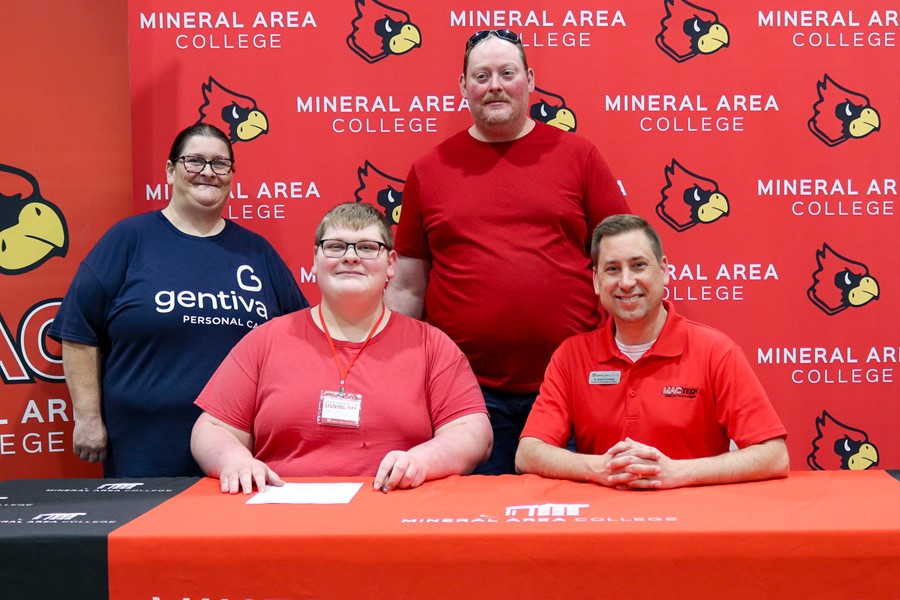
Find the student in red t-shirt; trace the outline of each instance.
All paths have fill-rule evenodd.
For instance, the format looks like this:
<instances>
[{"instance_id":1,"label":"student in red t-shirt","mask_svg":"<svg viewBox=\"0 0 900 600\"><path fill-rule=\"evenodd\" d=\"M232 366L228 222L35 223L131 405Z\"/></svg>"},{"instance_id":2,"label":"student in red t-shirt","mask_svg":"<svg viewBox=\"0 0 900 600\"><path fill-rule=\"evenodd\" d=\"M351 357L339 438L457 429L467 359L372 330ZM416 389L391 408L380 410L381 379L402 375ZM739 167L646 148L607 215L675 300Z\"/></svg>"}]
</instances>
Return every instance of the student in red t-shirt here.
<instances>
[{"instance_id":1,"label":"student in red t-shirt","mask_svg":"<svg viewBox=\"0 0 900 600\"><path fill-rule=\"evenodd\" d=\"M428 480L469 473L490 454L492 434L483 398L467 360L455 344L436 328L387 309L383 302L384 286L393 275L397 258L391 233L378 210L368 204L344 203L325 215L316 232L313 270L323 297L319 305L270 322L249 333L228 355L195 402L204 410L193 430L191 445L195 458L208 475L220 478L222 492L233 493L282 484L281 476L374 476L374 487L383 491L415 487Z\"/></svg>"}]
</instances>

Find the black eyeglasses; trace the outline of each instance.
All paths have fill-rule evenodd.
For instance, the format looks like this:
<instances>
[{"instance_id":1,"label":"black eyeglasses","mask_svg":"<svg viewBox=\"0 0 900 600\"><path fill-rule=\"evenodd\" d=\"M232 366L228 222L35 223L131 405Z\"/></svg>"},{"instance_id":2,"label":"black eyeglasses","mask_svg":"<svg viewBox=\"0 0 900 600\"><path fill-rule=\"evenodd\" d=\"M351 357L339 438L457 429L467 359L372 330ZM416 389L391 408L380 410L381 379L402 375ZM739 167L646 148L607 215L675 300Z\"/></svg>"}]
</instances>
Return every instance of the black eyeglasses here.
<instances>
[{"instance_id":1,"label":"black eyeglasses","mask_svg":"<svg viewBox=\"0 0 900 600\"><path fill-rule=\"evenodd\" d=\"M181 156L176 159L183 163L185 169L188 173L197 174L202 172L208 164L213 172L218 175L227 175L233 168L234 161L230 159L218 158L211 160L207 160L198 156Z\"/></svg>"},{"instance_id":2,"label":"black eyeglasses","mask_svg":"<svg viewBox=\"0 0 900 600\"><path fill-rule=\"evenodd\" d=\"M323 239L318 244L321 248L324 255L331 258L341 258L347 253L348 249L352 246L358 258L367 260L376 258L380 253L381 249L387 246L383 242L372 240L362 240L355 242L348 242L337 239Z\"/></svg>"},{"instance_id":3,"label":"black eyeglasses","mask_svg":"<svg viewBox=\"0 0 900 600\"><path fill-rule=\"evenodd\" d=\"M515 33L508 29L498 29L496 30L482 30L475 33L470 37L466 43L466 50L468 50L474 46L485 40L492 35L514 44L521 44L521 38Z\"/></svg>"}]
</instances>

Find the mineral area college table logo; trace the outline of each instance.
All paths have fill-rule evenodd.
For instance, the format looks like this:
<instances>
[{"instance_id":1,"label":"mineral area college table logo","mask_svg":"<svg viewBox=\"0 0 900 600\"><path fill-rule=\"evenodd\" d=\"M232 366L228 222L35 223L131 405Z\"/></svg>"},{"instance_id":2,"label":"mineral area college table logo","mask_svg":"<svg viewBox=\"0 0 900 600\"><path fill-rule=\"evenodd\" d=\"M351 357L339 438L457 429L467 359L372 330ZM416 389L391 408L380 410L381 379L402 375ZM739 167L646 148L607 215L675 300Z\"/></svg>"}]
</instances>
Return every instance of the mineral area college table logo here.
<instances>
[{"instance_id":1,"label":"mineral area college table logo","mask_svg":"<svg viewBox=\"0 0 900 600\"><path fill-rule=\"evenodd\" d=\"M31 522L46 522L67 521L71 521L77 517L86 516L87 513L43 513L31 518Z\"/></svg>"},{"instance_id":2,"label":"mineral area college table logo","mask_svg":"<svg viewBox=\"0 0 900 600\"><path fill-rule=\"evenodd\" d=\"M568 522L589 523L666 523L679 521L676 516L607 515L603 516L590 516L582 513L590 508L591 504L561 503L546 503L509 506L505 507L503 516L488 514L480 514L476 516L438 516L402 518L400 523L407 524L448 524L513 523L521 524L542 523L564 523Z\"/></svg>"},{"instance_id":3,"label":"mineral area college table logo","mask_svg":"<svg viewBox=\"0 0 900 600\"><path fill-rule=\"evenodd\" d=\"M506 507L505 514L508 517L522 517L522 516L534 518L549 517L562 517L569 516L576 517L580 516L580 509L591 506L587 504L554 504L550 503L539 505L527 505Z\"/></svg>"},{"instance_id":4,"label":"mineral area college table logo","mask_svg":"<svg viewBox=\"0 0 900 600\"><path fill-rule=\"evenodd\" d=\"M134 483L117 483L103 484L97 487L95 491L123 491L134 490L134 489L144 485L142 482L138 482Z\"/></svg>"}]
</instances>

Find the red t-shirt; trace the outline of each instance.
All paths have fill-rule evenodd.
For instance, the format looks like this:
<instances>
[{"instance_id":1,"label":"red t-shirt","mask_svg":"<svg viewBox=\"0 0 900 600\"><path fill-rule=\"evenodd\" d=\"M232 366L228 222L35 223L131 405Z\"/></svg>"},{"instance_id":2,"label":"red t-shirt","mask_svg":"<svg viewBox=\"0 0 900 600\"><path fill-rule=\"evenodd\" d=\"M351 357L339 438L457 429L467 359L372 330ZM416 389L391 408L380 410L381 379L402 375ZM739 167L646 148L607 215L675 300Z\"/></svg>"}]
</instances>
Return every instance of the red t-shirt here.
<instances>
[{"instance_id":1,"label":"red t-shirt","mask_svg":"<svg viewBox=\"0 0 900 600\"><path fill-rule=\"evenodd\" d=\"M536 392L552 352L566 337L596 328L600 317L591 279L590 236L596 223L611 214L631 212L616 181L597 149L586 139L537 122L533 132L509 143L483 143L464 131L452 137L412 165L404 187L402 215L397 233L396 250L404 256L432 261L425 299L425 319L447 333L466 354L481 385L513 392Z\"/></svg>"},{"instance_id":2,"label":"red t-shirt","mask_svg":"<svg viewBox=\"0 0 900 600\"><path fill-rule=\"evenodd\" d=\"M558 447L565 447L570 438L573 422L577 452L603 455L612 445L627 438L655 447L672 459L698 458L718 455L728 451L730 439L740 448L788 435L741 349L729 338L715 329L688 320L677 314L671 303L666 302L667 320L656 343L635 363L619 351L614 340L612 319L600 330L568 339L554 355L521 437L534 437Z\"/></svg>"},{"instance_id":3,"label":"red t-shirt","mask_svg":"<svg viewBox=\"0 0 900 600\"><path fill-rule=\"evenodd\" d=\"M234 427L253 434L253 455L282 476L373 476L388 451L409 449L433 438L434 430L467 414L486 413L483 397L465 357L447 336L432 326L394 312L384 329L372 337L352 366L345 383L345 393L363 395L358 429L318 424L319 399L323 390L338 391L340 376L325 334L315 325L308 309L275 319L251 332L233 349L210 380L196 402L204 411ZM335 340L336 347L345 368L362 344Z\"/></svg>"}]
</instances>

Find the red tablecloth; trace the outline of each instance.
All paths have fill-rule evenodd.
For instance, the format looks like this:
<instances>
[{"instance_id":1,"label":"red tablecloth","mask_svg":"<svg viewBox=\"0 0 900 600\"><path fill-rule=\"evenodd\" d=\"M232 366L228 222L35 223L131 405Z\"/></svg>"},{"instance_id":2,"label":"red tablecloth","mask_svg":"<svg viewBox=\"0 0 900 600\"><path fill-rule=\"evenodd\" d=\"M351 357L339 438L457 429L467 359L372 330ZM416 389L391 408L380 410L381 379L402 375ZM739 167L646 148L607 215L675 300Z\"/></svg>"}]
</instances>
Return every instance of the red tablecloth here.
<instances>
[{"instance_id":1,"label":"red tablecloth","mask_svg":"<svg viewBox=\"0 0 900 600\"><path fill-rule=\"evenodd\" d=\"M110 535L110 597L117 600L344 598L671 598L900 598L900 483L884 471L842 472L794 472L785 480L651 492L623 492L593 485L543 479L535 476L458 477L427 483L420 488L383 494L372 489L370 478L348 505L246 505L247 496L220 495L217 481L206 479ZM339 481L326 479L290 481Z\"/></svg>"}]
</instances>

